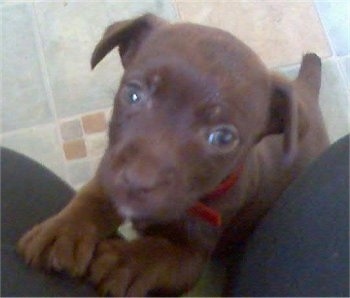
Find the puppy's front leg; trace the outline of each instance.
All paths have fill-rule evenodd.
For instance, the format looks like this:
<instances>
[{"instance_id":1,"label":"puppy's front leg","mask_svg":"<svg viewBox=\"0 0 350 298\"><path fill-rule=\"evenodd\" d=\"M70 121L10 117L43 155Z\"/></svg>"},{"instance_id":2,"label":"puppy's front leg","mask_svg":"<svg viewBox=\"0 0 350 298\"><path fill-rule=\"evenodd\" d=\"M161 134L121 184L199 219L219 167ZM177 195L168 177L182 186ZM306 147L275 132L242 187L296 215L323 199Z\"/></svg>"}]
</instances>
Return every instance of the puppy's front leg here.
<instances>
[{"instance_id":1,"label":"puppy's front leg","mask_svg":"<svg viewBox=\"0 0 350 298\"><path fill-rule=\"evenodd\" d=\"M199 277L207 260L208 254L198 248L185 244L176 244L167 239L158 237L147 236L143 238L129 242L117 239L113 239L105 240L99 243L89 271L89 277L91 282L96 285L102 295L110 294L116 297L136 297L149 295L150 293L170 296L179 295L192 288Z\"/></svg>"},{"instance_id":2,"label":"puppy's front leg","mask_svg":"<svg viewBox=\"0 0 350 298\"><path fill-rule=\"evenodd\" d=\"M105 196L96 179L94 179L80 190L72 200L60 213L33 227L32 229L22 236L18 243L18 252L23 255L27 263L33 266L42 267L49 270L65 271L73 275L78 276L84 274L92 257L97 242L106 237L113 232L113 228L121 222L118 216L114 213L113 208Z\"/></svg>"}]
</instances>

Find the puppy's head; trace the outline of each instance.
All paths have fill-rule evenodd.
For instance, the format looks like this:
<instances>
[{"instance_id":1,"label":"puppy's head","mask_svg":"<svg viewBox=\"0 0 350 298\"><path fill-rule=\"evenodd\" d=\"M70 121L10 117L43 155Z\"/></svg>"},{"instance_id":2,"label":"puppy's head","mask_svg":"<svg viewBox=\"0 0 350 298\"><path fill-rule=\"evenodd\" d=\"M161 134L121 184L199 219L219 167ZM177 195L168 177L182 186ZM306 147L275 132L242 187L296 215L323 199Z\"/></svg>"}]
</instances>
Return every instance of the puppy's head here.
<instances>
[{"instance_id":1,"label":"puppy's head","mask_svg":"<svg viewBox=\"0 0 350 298\"><path fill-rule=\"evenodd\" d=\"M99 173L105 191L115 203L122 215L136 219L155 219L164 221L179 218L198 199L215 188L223 179L241 165L250 149L267 134L285 133L285 150L287 155L293 155L295 106L292 99L289 83L274 75L269 74L258 58L248 47L231 35L221 30L193 24L170 24L154 15L146 15L135 19L116 23L108 27L102 39L96 46L91 62L93 69L113 48L118 47L125 72L115 99L114 109L109 129L109 145L100 166Z\"/></svg>"}]
</instances>

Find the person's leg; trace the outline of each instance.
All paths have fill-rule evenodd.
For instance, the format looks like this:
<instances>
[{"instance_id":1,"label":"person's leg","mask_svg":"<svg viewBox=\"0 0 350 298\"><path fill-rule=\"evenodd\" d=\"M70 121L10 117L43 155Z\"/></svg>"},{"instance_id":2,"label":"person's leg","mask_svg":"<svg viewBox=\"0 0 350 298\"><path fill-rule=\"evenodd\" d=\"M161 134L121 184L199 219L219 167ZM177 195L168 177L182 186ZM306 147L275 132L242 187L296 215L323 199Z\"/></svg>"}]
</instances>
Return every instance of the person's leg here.
<instances>
[{"instance_id":1,"label":"person's leg","mask_svg":"<svg viewBox=\"0 0 350 298\"><path fill-rule=\"evenodd\" d=\"M230 295L243 296L349 296L348 246L349 192L348 185L349 177L348 167L349 141L347 137L339 142L290 187L260 225L250 242L242 265L240 274L231 288ZM90 287L58 274L48 274L27 268L15 252L14 246L19 236L36 223L59 211L73 194L72 190L48 170L20 155L3 149L1 159L2 175L1 179L2 217L2 296L92 296L96 294Z\"/></svg>"},{"instance_id":2,"label":"person's leg","mask_svg":"<svg viewBox=\"0 0 350 298\"><path fill-rule=\"evenodd\" d=\"M233 277L230 290L228 296L329 296L337 297L342 296L349 297L349 137L347 136L336 143L302 175L291 185L257 228L247 245L246 252L243 258L238 276Z\"/></svg>"},{"instance_id":3,"label":"person's leg","mask_svg":"<svg viewBox=\"0 0 350 298\"><path fill-rule=\"evenodd\" d=\"M20 236L36 224L42 221L60 211L67 203L74 193L71 188L46 168L24 156L7 149L1 147L1 292L2 296L96 296L95 292L89 285L76 279L69 278L63 274L50 274L37 270L29 268L25 265L24 260L17 255L15 249L16 243Z\"/></svg>"}]
</instances>

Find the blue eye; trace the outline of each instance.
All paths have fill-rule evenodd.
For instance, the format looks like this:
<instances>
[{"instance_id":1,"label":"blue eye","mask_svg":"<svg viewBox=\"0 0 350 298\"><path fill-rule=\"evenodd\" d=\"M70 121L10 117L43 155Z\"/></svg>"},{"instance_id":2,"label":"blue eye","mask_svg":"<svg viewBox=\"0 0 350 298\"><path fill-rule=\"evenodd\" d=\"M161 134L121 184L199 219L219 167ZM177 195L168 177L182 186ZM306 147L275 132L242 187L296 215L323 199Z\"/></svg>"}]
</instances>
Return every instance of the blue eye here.
<instances>
[{"instance_id":1,"label":"blue eye","mask_svg":"<svg viewBox=\"0 0 350 298\"><path fill-rule=\"evenodd\" d=\"M143 100L144 96L144 94L141 88L138 84L134 83L129 83L124 86L121 91L121 95L120 95L123 100L129 104L136 104Z\"/></svg>"},{"instance_id":2,"label":"blue eye","mask_svg":"<svg viewBox=\"0 0 350 298\"><path fill-rule=\"evenodd\" d=\"M209 133L208 137L207 142L211 145L222 147L232 145L237 143L238 142L238 138L236 129L232 126L227 125L229 126L220 126L215 128Z\"/></svg>"},{"instance_id":3,"label":"blue eye","mask_svg":"<svg viewBox=\"0 0 350 298\"><path fill-rule=\"evenodd\" d=\"M132 104L138 103L141 99L141 97L138 93L134 88L132 88L128 91L127 98L128 102Z\"/></svg>"}]
</instances>

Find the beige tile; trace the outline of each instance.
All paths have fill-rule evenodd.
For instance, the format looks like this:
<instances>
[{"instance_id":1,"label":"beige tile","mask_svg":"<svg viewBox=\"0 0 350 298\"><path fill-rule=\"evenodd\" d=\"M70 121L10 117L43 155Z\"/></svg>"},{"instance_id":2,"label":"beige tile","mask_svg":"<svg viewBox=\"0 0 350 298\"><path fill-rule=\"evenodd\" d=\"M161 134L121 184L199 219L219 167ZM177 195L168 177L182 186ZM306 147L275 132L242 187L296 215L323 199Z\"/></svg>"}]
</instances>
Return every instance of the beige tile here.
<instances>
[{"instance_id":1,"label":"beige tile","mask_svg":"<svg viewBox=\"0 0 350 298\"><path fill-rule=\"evenodd\" d=\"M331 42L336 55L341 56L350 55L350 48L349 35L350 25L349 21L350 15L350 2L345 0L344 1L324 0L316 0L315 5L319 13L322 22L324 26L328 33L329 38Z\"/></svg>"},{"instance_id":2,"label":"beige tile","mask_svg":"<svg viewBox=\"0 0 350 298\"><path fill-rule=\"evenodd\" d=\"M83 158L87 156L86 146L84 140L82 139L78 139L80 140L69 141L64 143L63 146L64 151L66 159L69 160L71 160Z\"/></svg>"},{"instance_id":3,"label":"beige tile","mask_svg":"<svg viewBox=\"0 0 350 298\"><path fill-rule=\"evenodd\" d=\"M79 119L74 119L72 120L66 121L62 121L60 124L60 128L62 139L65 141L77 139L81 138L83 135L83 133L80 121Z\"/></svg>"},{"instance_id":4,"label":"beige tile","mask_svg":"<svg viewBox=\"0 0 350 298\"><path fill-rule=\"evenodd\" d=\"M110 108L106 110L105 113L107 121L108 123L110 121L112 116L113 110L113 108Z\"/></svg>"},{"instance_id":5,"label":"beige tile","mask_svg":"<svg viewBox=\"0 0 350 298\"><path fill-rule=\"evenodd\" d=\"M341 66L342 70L344 73L347 86L347 87L350 92L350 56L348 56L340 59L339 62Z\"/></svg>"},{"instance_id":6,"label":"beige tile","mask_svg":"<svg viewBox=\"0 0 350 298\"><path fill-rule=\"evenodd\" d=\"M92 172L90 166L90 162L85 159L81 159L83 160L73 161L69 162L67 166L68 178L69 183L74 187L76 188L82 184L84 184L88 182L92 177Z\"/></svg>"},{"instance_id":7,"label":"beige tile","mask_svg":"<svg viewBox=\"0 0 350 298\"><path fill-rule=\"evenodd\" d=\"M49 95L47 91L39 52L37 42L37 37L34 22L35 18L31 4L26 3L16 5L12 5L1 8L2 29L1 48L1 61L2 59L1 72L2 92L1 96L3 100L1 106L2 112L1 116L3 132L7 132L38 125L50 123L54 119L52 110L49 103Z\"/></svg>"},{"instance_id":8,"label":"beige tile","mask_svg":"<svg viewBox=\"0 0 350 298\"><path fill-rule=\"evenodd\" d=\"M99 112L92 114L83 116L82 118L82 122L85 133L89 134L106 131L107 127L106 121L106 117L104 112Z\"/></svg>"},{"instance_id":9,"label":"beige tile","mask_svg":"<svg viewBox=\"0 0 350 298\"><path fill-rule=\"evenodd\" d=\"M293 2L285 1L205 1L198 2L190 1L176 1L180 16L182 20L189 21L221 28L230 32L249 45L263 60L270 67L295 63L299 62L302 54L310 51L315 52L322 57L330 56L330 50L322 27L312 1Z\"/></svg>"},{"instance_id":10,"label":"beige tile","mask_svg":"<svg viewBox=\"0 0 350 298\"><path fill-rule=\"evenodd\" d=\"M91 158L90 159L90 167L93 174L95 174L100 164L102 157L100 156L101 157Z\"/></svg>"},{"instance_id":11,"label":"beige tile","mask_svg":"<svg viewBox=\"0 0 350 298\"><path fill-rule=\"evenodd\" d=\"M67 117L111 106L117 85L122 72L117 51L113 51L106 59L105 67L99 67L91 72L90 65L90 57L95 45L99 40L105 28L110 22L108 18L106 5L101 1L45 1L35 2L35 9L39 31L42 40L43 52L47 65L47 72L58 116Z\"/></svg>"},{"instance_id":12,"label":"beige tile","mask_svg":"<svg viewBox=\"0 0 350 298\"><path fill-rule=\"evenodd\" d=\"M95 134L87 136L86 135L86 139L87 155L91 157L102 156L107 146L107 137L106 133L98 133L100 134Z\"/></svg>"},{"instance_id":13,"label":"beige tile","mask_svg":"<svg viewBox=\"0 0 350 298\"><path fill-rule=\"evenodd\" d=\"M62 152L62 148L60 144L55 125L49 124L15 131L15 132L2 135L1 140L1 146L6 147L30 157L48 168L64 180L66 179L65 175L64 158Z\"/></svg>"},{"instance_id":14,"label":"beige tile","mask_svg":"<svg viewBox=\"0 0 350 298\"><path fill-rule=\"evenodd\" d=\"M325 122L331 141L333 142L350 133L349 111L350 103L349 90L347 90L345 82L342 79L341 73L335 60L331 59L323 62L322 69L322 80L320 94L320 103Z\"/></svg>"},{"instance_id":15,"label":"beige tile","mask_svg":"<svg viewBox=\"0 0 350 298\"><path fill-rule=\"evenodd\" d=\"M46 60L48 75L57 111L58 117L67 117L109 107L112 105L113 98L123 71L117 50L113 51L91 72L90 66L90 58L95 45L100 39L106 27L112 23L123 19L135 17L145 12L153 12L169 19L176 19L175 11L170 1L149 0L145 1L86 1L64 0L49 1L35 1L35 9L38 26L43 46L43 53Z\"/></svg>"},{"instance_id":16,"label":"beige tile","mask_svg":"<svg viewBox=\"0 0 350 298\"><path fill-rule=\"evenodd\" d=\"M32 1L26 0L2 0L0 3L0 7L3 6L15 5L20 4L27 4L32 3Z\"/></svg>"}]
</instances>

